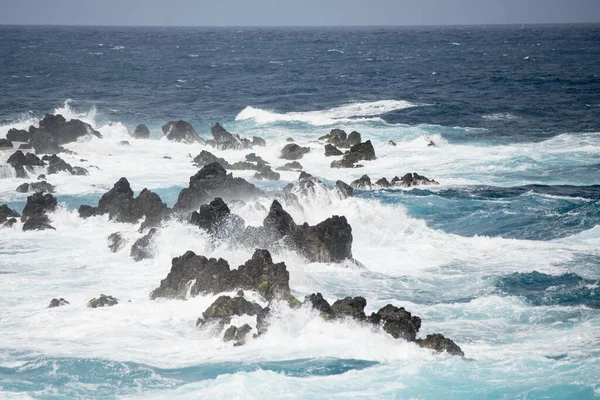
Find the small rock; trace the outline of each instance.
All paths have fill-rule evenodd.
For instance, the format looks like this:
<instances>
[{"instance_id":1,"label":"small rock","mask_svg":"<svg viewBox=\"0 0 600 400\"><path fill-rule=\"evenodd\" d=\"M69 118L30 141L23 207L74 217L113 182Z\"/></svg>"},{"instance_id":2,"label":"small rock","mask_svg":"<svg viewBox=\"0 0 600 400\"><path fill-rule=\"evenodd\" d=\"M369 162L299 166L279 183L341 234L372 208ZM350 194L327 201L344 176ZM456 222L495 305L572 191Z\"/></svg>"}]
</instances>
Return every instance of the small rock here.
<instances>
[{"instance_id":1,"label":"small rock","mask_svg":"<svg viewBox=\"0 0 600 400\"><path fill-rule=\"evenodd\" d=\"M106 307L110 307L118 304L118 299L117 299L112 296L107 296L103 294L101 294L99 298L94 298L88 302L87 307L92 308Z\"/></svg>"},{"instance_id":2,"label":"small rock","mask_svg":"<svg viewBox=\"0 0 600 400\"><path fill-rule=\"evenodd\" d=\"M53 298L50 302L48 308L52 308L64 306L70 304L68 301L63 298L57 299L58 298Z\"/></svg>"}]
</instances>

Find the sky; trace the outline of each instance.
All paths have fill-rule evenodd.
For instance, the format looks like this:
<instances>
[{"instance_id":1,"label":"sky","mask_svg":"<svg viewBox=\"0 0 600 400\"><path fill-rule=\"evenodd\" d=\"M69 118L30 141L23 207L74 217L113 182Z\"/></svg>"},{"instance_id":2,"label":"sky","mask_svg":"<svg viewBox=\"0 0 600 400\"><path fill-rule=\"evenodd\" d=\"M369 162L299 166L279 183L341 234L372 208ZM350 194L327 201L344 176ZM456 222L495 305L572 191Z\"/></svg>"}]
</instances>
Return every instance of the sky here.
<instances>
[{"instance_id":1,"label":"sky","mask_svg":"<svg viewBox=\"0 0 600 400\"><path fill-rule=\"evenodd\" d=\"M446 25L556 23L591 23L600 22L600 0L293 0L73 0L0 0L0 24L65 25L124 25L179 26L297 26L314 25L318 26L363 25Z\"/></svg>"}]
</instances>

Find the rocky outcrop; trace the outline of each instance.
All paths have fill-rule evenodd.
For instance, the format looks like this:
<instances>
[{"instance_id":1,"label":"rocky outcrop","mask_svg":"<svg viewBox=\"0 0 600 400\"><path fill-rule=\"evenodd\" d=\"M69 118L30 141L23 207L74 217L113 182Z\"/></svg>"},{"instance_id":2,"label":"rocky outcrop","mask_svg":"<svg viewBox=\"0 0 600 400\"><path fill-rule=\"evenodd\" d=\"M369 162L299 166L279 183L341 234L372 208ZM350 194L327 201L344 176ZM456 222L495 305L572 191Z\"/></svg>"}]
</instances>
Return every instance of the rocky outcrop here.
<instances>
[{"instance_id":1,"label":"rocky outcrop","mask_svg":"<svg viewBox=\"0 0 600 400\"><path fill-rule=\"evenodd\" d=\"M33 167L38 166L45 166L45 163L34 154L32 153L28 153L24 154L22 151L18 150L10 156L7 161L7 164L12 166L15 169L17 178L26 178L30 175L26 171L33 172Z\"/></svg>"},{"instance_id":2,"label":"rocky outcrop","mask_svg":"<svg viewBox=\"0 0 600 400\"><path fill-rule=\"evenodd\" d=\"M346 143L347 147L351 147L360 144L362 141L361 134L356 131L352 131L348 136Z\"/></svg>"},{"instance_id":3,"label":"rocky outcrop","mask_svg":"<svg viewBox=\"0 0 600 400\"><path fill-rule=\"evenodd\" d=\"M253 136L252 141L252 146L265 147L266 145L266 141L262 138L255 136Z\"/></svg>"},{"instance_id":4,"label":"rocky outcrop","mask_svg":"<svg viewBox=\"0 0 600 400\"><path fill-rule=\"evenodd\" d=\"M416 339L417 334L421 326L421 319L402 308L389 304L367 317L364 311L367 303L366 299L362 297L348 297L338 300L331 306L320 293L305 296L304 305L319 311L322 318L327 321L346 318L350 318L363 323L380 326L387 333L396 339L402 339L410 342L414 342L421 347L433 349L439 352L446 351L450 354L465 356L459 346L449 339L440 334L429 335L424 339Z\"/></svg>"},{"instance_id":5,"label":"rocky outcrop","mask_svg":"<svg viewBox=\"0 0 600 400\"><path fill-rule=\"evenodd\" d=\"M141 124L137 125L132 136L135 138L140 139L149 139L150 135L150 131L148 127L144 124Z\"/></svg>"},{"instance_id":6,"label":"rocky outcrop","mask_svg":"<svg viewBox=\"0 0 600 400\"><path fill-rule=\"evenodd\" d=\"M6 204L2 204L1 206L0 204L0 225L7 227L8 227L12 226L16 221L16 217L17 218L21 217L19 213L9 208Z\"/></svg>"},{"instance_id":7,"label":"rocky outcrop","mask_svg":"<svg viewBox=\"0 0 600 400\"><path fill-rule=\"evenodd\" d=\"M54 186L50 184L46 181L42 181L40 182L24 183L20 185L15 190L20 193L25 193L29 192L54 193Z\"/></svg>"},{"instance_id":8,"label":"rocky outcrop","mask_svg":"<svg viewBox=\"0 0 600 400\"><path fill-rule=\"evenodd\" d=\"M154 257L154 240L158 232L156 228L152 228L148 233L141 238L136 241L133 245L130 252L130 256L137 262Z\"/></svg>"},{"instance_id":9,"label":"rocky outcrop","mask_svg":"<svg viewBox=\"0 0 600 400\"><path fill-rule=\"evenodd\" d=\"M216 156L208 151L202 150L199 155L196 156L193 160L194 164L200 168L204 166L214 162L218 162L223 168L227 169L231 169L231 164L224 159Z\"/></svg>"},{"instance_id":10,"label":"rocky outcrop","mask_svg":"<svg viewBox=\"0 0 600 400\"><path fill-rule=\"evenodd\" d=\"M12 142L9 140L4 138L0 138L0 149L10 149L14 147Z\"/></svg>"},{"instance_id":11,"label":"rocky outcrop","mask_svg":"<svg viewBox=\"0 0 600 400\"><path fill-rule=\"evenodd\" d=\"M280 178L280 174L272 170L270 166L263 164L259 164L259 168L258 170L255 174L253 178L253 179L258 180L267 180L278 181Z\"/></svg>"},{"instance_id":12,"label":"rocky outcrop","mask_svg":"<svg viewBox=\"0 0 600 400\"><path fill-rule=\"evenodd\" d=\"M212 127L211 132L214 138L216 148L224 150L229 149L237 150L248 149L252 147L252 143L248 139L244 139L240 138L238 134L232 134L225 129L218 123L217 123Z\"/></svg>"},{"instance_id":13,"label":"rocky outcrop","mask_svg":"<svg viewBox=\"0 0 600 400\"><path fill-rule=\"evenodd\" d=\"M143 189L136 199L127 179L123 177L115 183L112 189L103 195L99 201L98 207L91 207L83 204L79 209L79 213L80 217L84 218L97 215L109 214L109 219L119 222L134 223L138 222L141 218L146 217L143 228L154 226L158 224L162 219L169 215L170 210L157 194L147 189Z\"/></svg>"},{"instance_id":14,"label":"rocky outcrop","mask_svg":"<svg viewBox=\"0 0 600 400\"><path fill-rule=\"evenodd\" d=\"M340 129L333 129L330 133L319 138L318 140L336 147L343 148L348 148L357 144L361 143L361 136L359 132L354 131L347 135L345 131Z\"/></svg>"},{"instance_id":15,"label":"rocky outcrop","mask_svg":"<svg viewBox=\"0 0 600 400\"><path fill-rule=\"evenodd\" d=\"M391 185L389 181L384 177L376 181L376 184L375 182L376 187L385 189L390 187Z\"/></svg>"},{"instance_id":16,"label":"rocky outcrop","mask_svg":"<svg viewBox=\"0 0 600 400\"><path fill-rule=\"evenodd\" d=\"M21 217L22 222L24 222L23 227L23 231L34 230L39 230L54 229L50 224L49 218L47 217L46 213L54 211L57 205L57 200L50 194L43 194L38 192L27 198L27 202Z\"/></svg>"},{"instance_id":17,"label":"rocky outcrop","mask_svg":"<svg viewBox=\"0 0 600 400\"><path fill-rule=\"evenodd\" d=\"M111 251L111 252L115 253L119 251L125 247L127 243L127 241L120 232L116 232L109 235L107 241L108 239L108 246Z\"/></svg>"},{"instance_id":18,"label":"rocky outcrop","mask_svg":"<svg viewBox=\"0 0 600 400\"><path fill-rule=\"evenodd\" d=\"M88 309L89 308L110 307L118 304L118 300L114 297L109 295L109 296L102 294L97 298L94 298L89 301L87 305Z\"/></svg>"},{"instance_id":19,"label":"rocky outcrop","mask_svg":"<svg viewBox=\"0 0 600 400\"><path fill-rule=\"evenodd\" d=\"M350 197L354 197L353 189L351 186L340 180L337 180L334 189L334 193L341 199L349 198Z\"/></svg>"},{"instance_id":20,"label":"rocky outcrop","mask_svg":"<svg viewBox=\"0 0 600 400\"><path fill-rule=\"evenodd\" d=\"M332 156L336 156L343 155L343 152L333 145L331 144L326 144L325 147L325 156L327 157Z\"/></svg>"},{"instance_id":21,"label":"rocky outcrop","mask_svg":"<svg viewBox=\"0 0 600 400\"><path fill-rule=\"evenodd\" d=\"M252 327L248 324L244 324L244 325L238 328L238 327L231 325L225 332L223 339L226 342L231 341L235 341L234 346L239 346L245 344L247 334L252 331Z\"/></svg>"},{"instance_id":22,"label":"rocky outcrop","mask_svg":"<svg viewBox=\"0 0 600 400\"><path fill-rule=\"evenodd\" d=\"M280 158L288 160L297 160L302 158L306 154L311 151L309 147L302 147L294 143L290 143L285 146L281 151Z\"/></svg>"},{"instance_id":23,"label":"rocky outcrop","mask_svg":"<svg viewBox=\"0 0 600 400\"><path fill-rule=\"evenodd\" d=\"M196 174L190 178L189 187L182 190L173 209L178 212L189 212L193 210L197 210L201 205L207 203L217 197L221 197L224 201L235 200L240 200L245 201L264 196L264 192L242 178L234 178L231 174L227 174L224 168L216 161L205 166Z\"/></svg>"},{"instance_id":24,"label":"rocky outcrop","mask_svg":"<svg viewBox=\"0 0 600 400\"><path fill-rule=\"evenodd\" d=\"M366 160L367 161L376 159L375 151L369 139L367 142L357 144L352 146L347 154L345 154L341 160L334 160L331 164L331 168L355 168L360 166L358 162L362 160Z\"/></svg>"},{"instance_id":25,"label":"rocky outcrop","mask_svg":"<svg viewBox=\"0 0 600 400\"><path fill-rule=\"evenodd\" d=\"M222 259L207 258L188 251L183 255L172 260L172 268L166 278L162 280L160 286L151 293L150 298L155 299L160 297L173 298L184 298L188 295L193 296L200 294L229 292L237 289L248 290L255 290L263 293L267 300L277 297L286 299L290 297L289 274L284 263L273 263L270 253L266 250L256 250L252 258L236 270L231 270L227 262Z\"/></svg>"},{"instance_id":26,"label":"rocky outcrop","mask_svg":"<svg viewBox=\"0 0 600 400\"><path fill-rule=\"evenodd\" d=\"M416 173L406 173L402 178L394 177L391 182L391 186L411 187L421 185L430 185L439 184L438 182Z\"/></svg>"},{"instance_id":27,"label":"rocky outcrop","mask_svg":"<svg viewBox=\"0 0 600 400\"><path fill-rule=\"evenodd\" d=\"M299 162L295 161L289 163L287 163L280 167L276 168L276 170L281 171L300 171L304 168L303 167Z\"/></svg>"},{"instance_id":28,"label":"rocky outcrop","mask_svg":"<svg viewBox=\"0 0 600 400\"><path fill-rule=\"evenodd\" d=\"M223 325L230 323L233 316L237 316L248 315L253 316L258 314L262 309L262 307L256 303L251 302L242 297L219 296L203 313L202 316L203 318L197 321L197 325L202 325L213 322L217 322Z\"/></svg>"},{"instance_id":29,"label":"rocky outcrop","mask_svg":"<svg viewBox=\"0 0 600 400\"><path fill-rule=\"evenodd\" d=\"M164 136L166 136L168 140L186 143L203 143L205 142L198 134L195 130L190 123L182 120L176 121L170 121L161 128Z\"/></svg>"},{"instance_id":30,"label":"rocky outcrop","mask_svg":"<svg viewBox=\"0 0 600 400\"><path fill-rule=\"evenodd\" d=\"M63 298L58 298L60 299L54 298L50 301L48 308L54 308L63 306L71 304L68 301Z\"/></svg>"},{"instance_id":31,"label":"rocky outcrop","mask_svg":"<svg viewBox=\"0 0 600 400\"><path fill-rule=\"evenodd\" d=\"M236 239L244 230L245 224L243 219L236 215L231 213L226 203L220 198L216 198L208 204L202 205L199 210L193 212L190 219L190 223L209 232L215 239Z\"/></svg>"},{"instance_id":32,"label":"rocky outcrop","mask_svg":"<svg viewBox=\"0 0 600 400\"><path fill-rule=\"evenodd\" d=\"M350 186L354 189L361 190L371 190L372 186L372 184L369 176L367 175L363 175L362 177L352 182L351 182Z\"/></svg>"},{"instance_id":33,"label":"rocky outcrop","mask_svg":"<svg viewBox=\"0 0 600 400\"><path fill-rule=\"evenodd\" d=\"M278 201L274 200L262 227L247 227L244 236L244 242L250 246L256 246L269 248L276 245L279 240L284 245L296 250L312 262L337 262L352 258L352 229L344 216L334 216L314 226L296 224L290 214L286 212Z\"/></svg>"},{"instance_id":34,"label":"rocky outcrop","mask_svg":"<svg viewBox=\"0 0 600 400\"><path fill-rule=\"evenodd\" d=\"M61 145L77 141L79 138L95 136L102 139L102 134L92 128L92 126L77 119L73 119L68 121L60 114L55 115L47 114L39 123L39 128L30 127L29 132L31 136L29 141L37 153L45 153L49 154L64 151Z\"/></svg>"},{"instance_id":35,"label":"rocky outcrop","mask_svg":"<svg viewBox=\"0 0 600 400\"><path fill-rule=\"evenodd\" d=\"M48 174L56 174L60 172L67 172L73 175L89 175L88 171L84 168L80 167L73 167L61 158L55 154L51 155L44 155L41 160L48 163Z\"/></svg>"},{"instance_id":36,"label":"rocky outcrop","mask_svg":"<svg viewBox=\"0 0 600 400\"><path fill-rule=\"evenodd\" d=\"M29 131L12 128L10 128L6 135L6 139L12 142L28 142L31 136L32 135L28 132Z\"/></svg>"},{"instance_id":37,"label":"rocky outcrop","mask_svg":"<svg viewBox=\"0 0 600 400\"><path fill-rule=\"evenodd\" d=\"M431 349L439 353L446 352L451 355L464 356L464 352L462 350L455 342L450 339L446 338L440 334L430 334L432 335L427 335L425 339L417 339L417 345L423 348Z\"/></svg>"}]
</instances>

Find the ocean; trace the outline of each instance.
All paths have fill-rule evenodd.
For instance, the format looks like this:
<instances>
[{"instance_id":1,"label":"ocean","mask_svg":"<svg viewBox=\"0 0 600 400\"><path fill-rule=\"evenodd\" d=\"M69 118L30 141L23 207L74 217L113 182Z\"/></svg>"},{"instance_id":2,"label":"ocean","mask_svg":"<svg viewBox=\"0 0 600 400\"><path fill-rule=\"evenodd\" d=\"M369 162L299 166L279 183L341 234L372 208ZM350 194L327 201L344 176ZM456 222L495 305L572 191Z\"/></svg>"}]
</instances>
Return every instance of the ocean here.
<instances>
[{"instance_id":1,"label":"ocean","mask_svg":"<svg viewBox=\"0 0 600 400\"><path fill-rule=\"evenodd\" d=\"M512 399L600 399L600 25L517 25L513 26L311 28L199 28L0 26L0 139L12 128L26 129L51 112L89 123L104 136L64 145L73 154L60 154L68 163L88 168L89 176L48 175L60 207L49 216L54 230L23 232L19 223L0 232L0 398L235 398ZM410 188L355 191L356 197L343 200L324 194L300 200L304 211L290 211L296 222L314 225L333 215L344 215L352 227L352 254L359 263L315 263L289 249L272 252L274 261L286 263L293 295L300 299L317 291L330 301L348 296L365 296L367 314L391 302L423 318L420 336L437 332L455 340L466 357L437 354L353 321L324 321L314 309L277 306L268 332L238 348L222 341L222 335L195 327L197 318L219 295L202 295L184 300L150 300L149 294L171 270L171 259L190 251L241 266L255 249L213 243L207 233L181 220L168 222L159 230L152 259L134 262L127 248L112 254L106 238L116 230L132 241L140 237L138 224L111 222L106 215L82 219L76 211L81 204L95 205L120 177L126 177L136 193L148 187L171 207L198 169L190 161L203 149L232 162L243 160L248 151L214 149L206 145L171 142L162 137L161 125L177 119L188 120L205 140L216 122L242 137L261 136L268 145L251 150L276 167L285 163L279 156L289 137L312 150L299 161L306 171L332 187L338 179L348 183L366 174L374 180L417 172L441 183ZM378 160L363 162L364 168L332 169L317 138L336 128L359 132L373 143ZM22 212L28 195L14 189L36 178L17 179L5 162L12 150L0 150L0 203ZM282 172L280 181L253 180L254 171L232 171L275 197L299 172ZM233 209L250 225L261 225L272 200L267 199ZM90 310L85 303L102 293L119 298L118 306ZM130 135L141 122L150 128L150 140L134 139ZM51 298L67 298L69 306L47 309Z\"/></svg>"}]
</instances>

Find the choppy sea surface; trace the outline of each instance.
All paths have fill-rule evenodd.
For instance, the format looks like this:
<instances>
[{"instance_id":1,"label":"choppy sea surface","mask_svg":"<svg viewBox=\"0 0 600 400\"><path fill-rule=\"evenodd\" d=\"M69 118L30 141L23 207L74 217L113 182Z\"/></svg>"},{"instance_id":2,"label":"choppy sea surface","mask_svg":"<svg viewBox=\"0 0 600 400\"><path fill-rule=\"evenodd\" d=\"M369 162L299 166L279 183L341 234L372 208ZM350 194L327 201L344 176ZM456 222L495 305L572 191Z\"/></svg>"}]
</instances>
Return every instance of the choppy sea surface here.
<instances>
[{"instance_id":1,"label":"choppy sea surface","mask_svg":"<svg viewBox=\"0 0 600 400\"><path fill-rule=\"evenodd\" d=\"M90 176L51 175L60 207L49 216L56 231L24 232L17 228L0 230L0 398L238 398L591 399L600 397L600 26L594 25L381 28L213 28L0 27L0 139L11 129L36 125L46 112L90 122L105 137L66 145L75 154L61 156L68 162L90 168ZM171 259L189 250L240 266L254 250L211 246L207 235L191 225L173 222L163 227L157 239L155 258L135 263L127 249L111 254L105 238L117 230L134 239L139 226L109 222L107 217L79 218L76 211L80 204L93 204L123 175L135 191L150 188L171 206L196 170L190 159L204 148L232 162L244 159L245 151L219 151L197 144L172 143L162 138L160 126L172 119L187 119L205 139L215 121L243 137L262 136L269 145L254 151L275 166L284 164L278 154L289 136L312 150L300 161L305 170L330 185L339 179L349 182L366 174L376 179L417 172L440 182L439 186L360 192L352 199L315 198L303 202L304 213L293 214L297 222L316 223L335 214L345 215L353 228L353 256L364 265L309 263L293 251L273 253L274 261L285 261L296 298L319 291L328 299L363 295L369 312L391 302L422 317L421 335L438 331L451 338L465 351L465 358L437 354L349 322L327 323L311 310L278 309L269 332L239 348L195 327L196 320L216 296L200 296L186 300L152 301L148 295L170 271ZM373 142L378 159L359 169L331 169L316 139L333 129L356 130ZM22 211L27 195L14 191L22 182L0 165L0 202ZM284 171L279 182L253 181L251 171L233 172L274 194L299 175ZM85 303L104 292L122 300L116 307L89 310ZM250 224L259 225L267 212L258 206L236 211ZM146 142L128 136L139 122L149 126L152 138ZM70 306L46 309L52 297L67 297ZM0 164L12 152L0 150Z\"/></svg>"}]
</instances>

